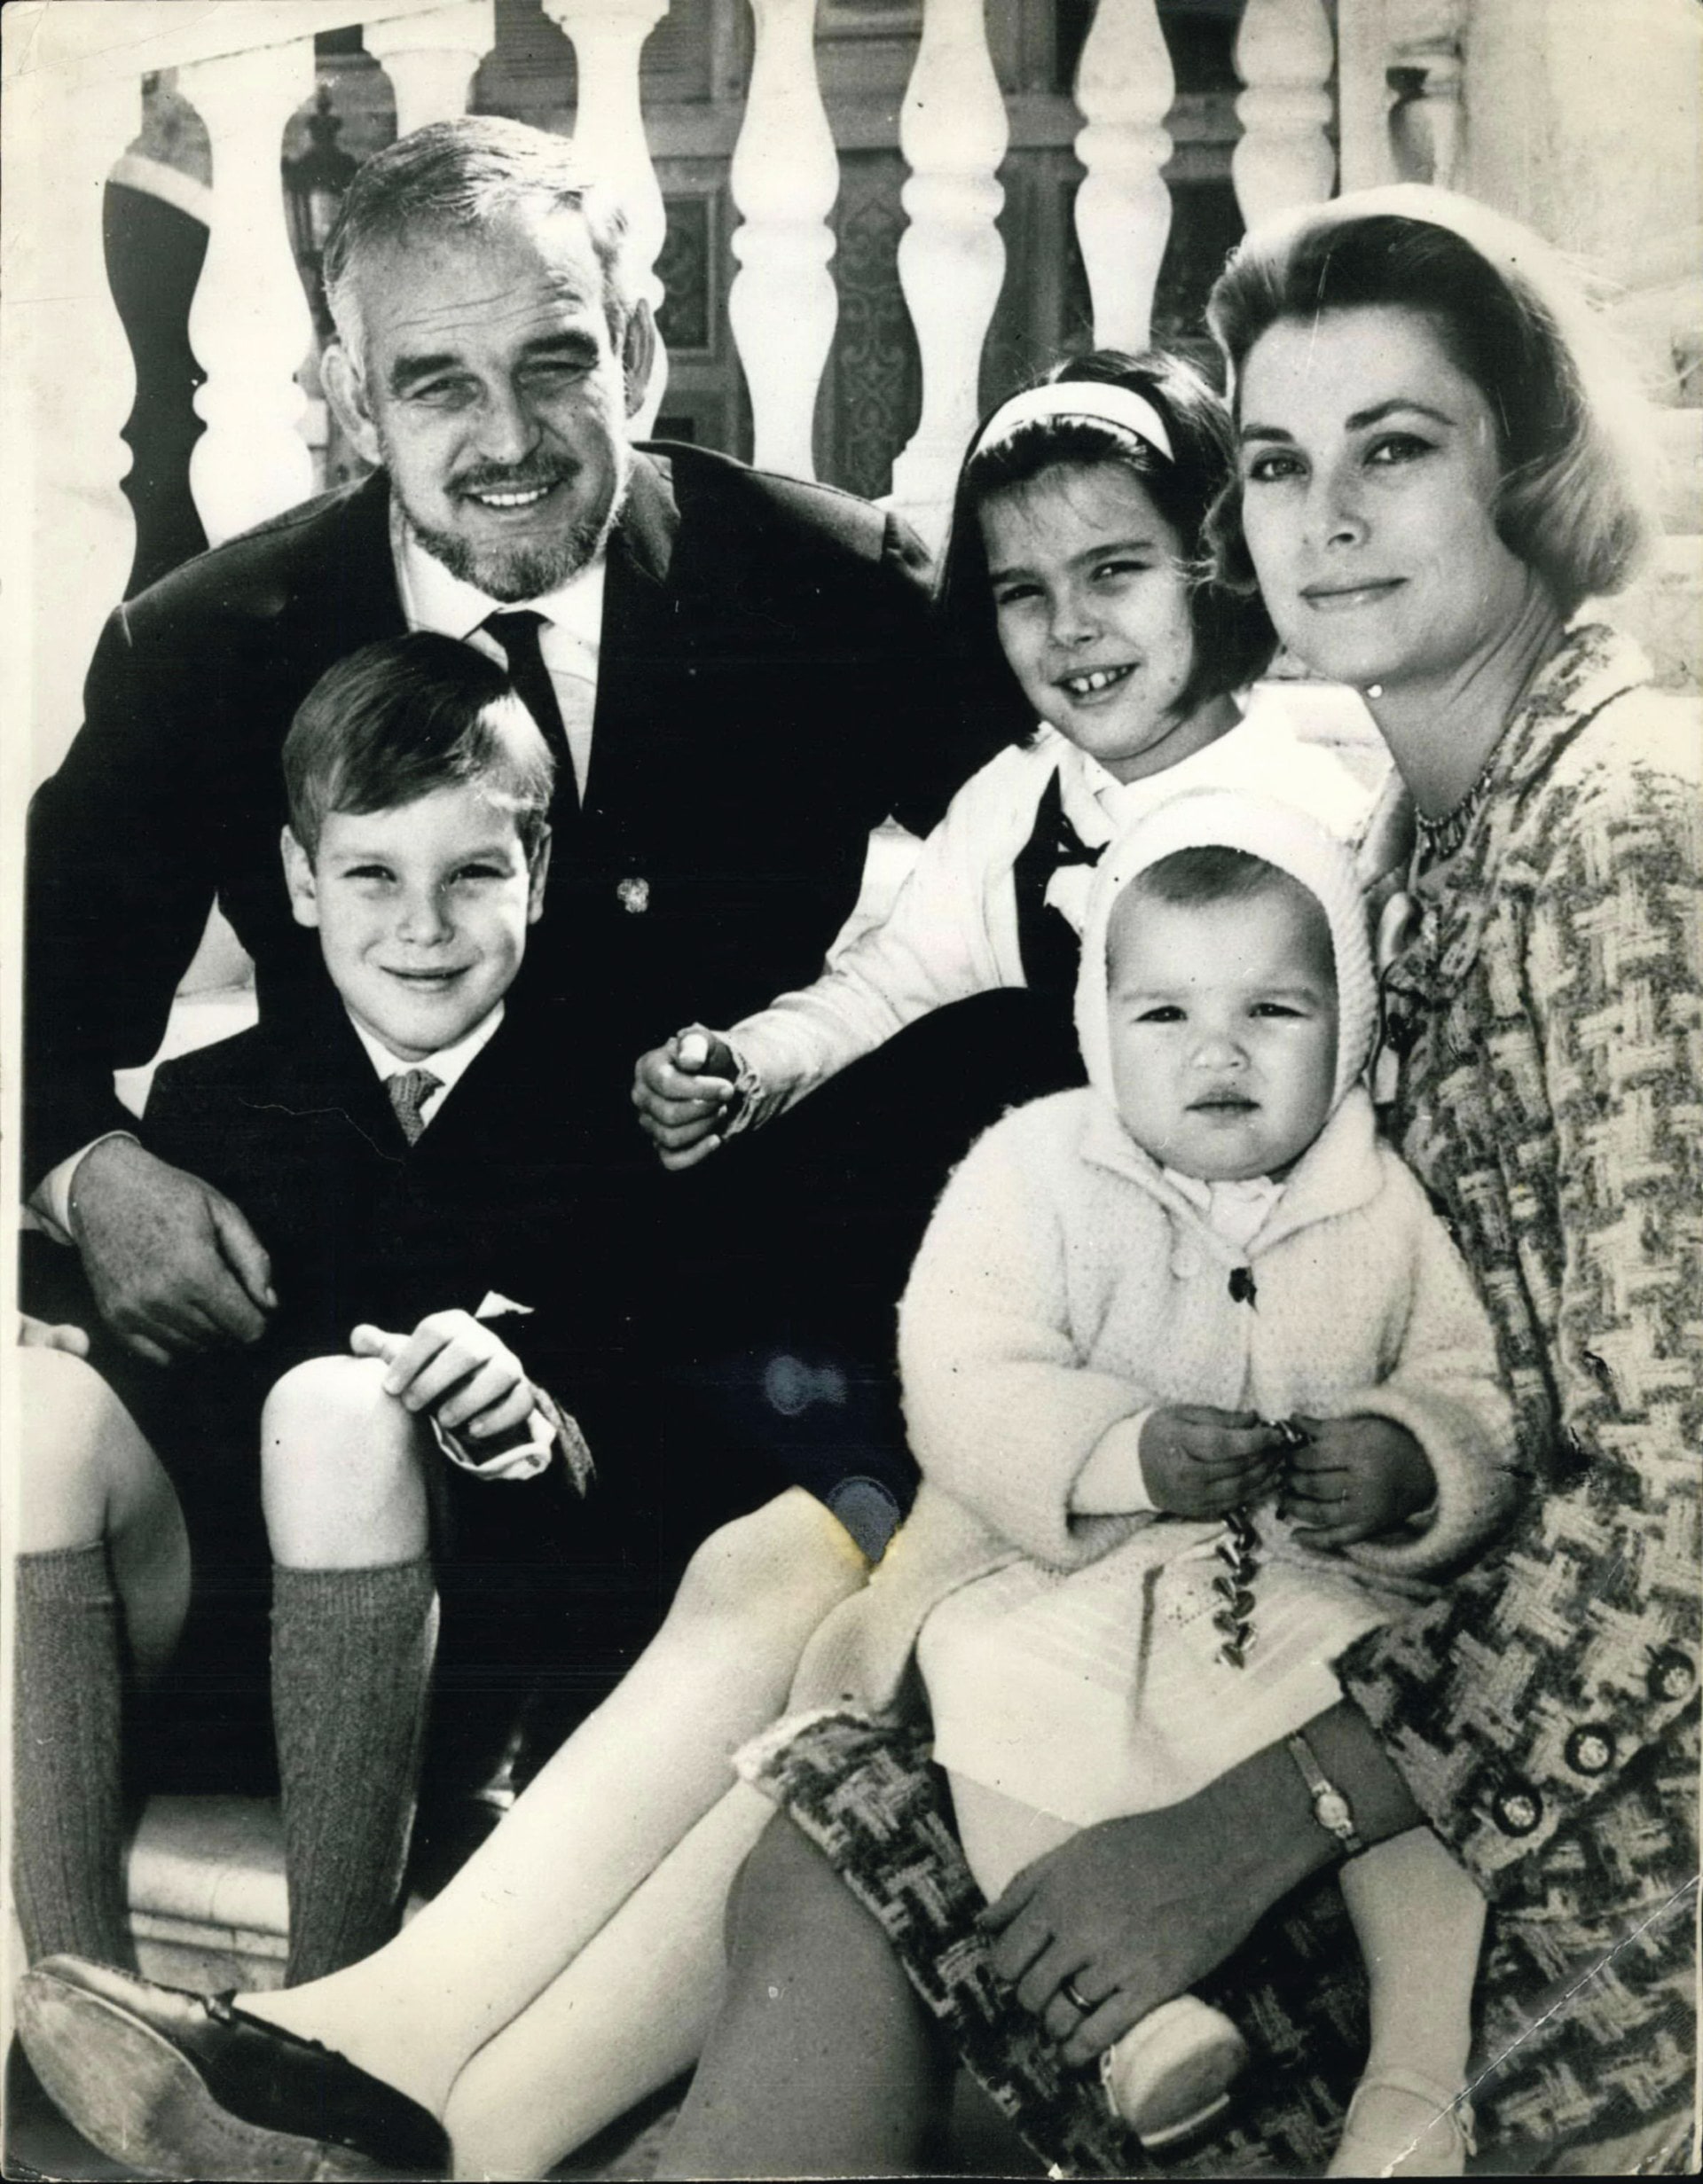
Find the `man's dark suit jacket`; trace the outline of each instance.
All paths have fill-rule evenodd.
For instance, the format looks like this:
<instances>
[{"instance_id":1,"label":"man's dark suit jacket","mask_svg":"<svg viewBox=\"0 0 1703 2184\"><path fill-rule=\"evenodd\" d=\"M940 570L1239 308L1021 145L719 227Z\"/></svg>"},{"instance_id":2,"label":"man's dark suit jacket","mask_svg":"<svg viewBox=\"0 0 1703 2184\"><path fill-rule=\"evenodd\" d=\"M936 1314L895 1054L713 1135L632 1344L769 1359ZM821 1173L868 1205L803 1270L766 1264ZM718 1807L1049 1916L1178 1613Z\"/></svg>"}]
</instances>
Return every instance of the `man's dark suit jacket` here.
<instances>
[{"instance_id":1,"label":"man's dark suit jacket","mask_svg":"<svg viewBox=\"0 0 1703 2184\"><path fill-rule=\"evenodd\" d=\"M854 898L867 829L890 813L927 826L968 765L943 725L942 693L929 683L921 548L902 526L852 497L754 472L708 451L680 448L637 455L629 502L610 547L589 793L584 815L566 827L520 990L571 995L580 1026L578 1068L620 1107L638 1054L693 1017L724 1023L812 975ZM312 935L292 924L277 849L286 815L278 755L294 708L323 670L357 647L404 629L388 541L388 487L382 474L289 513L187 564L120 609L106 627L87 680L85 724L32 808L27 904L26 1185L103 1131L133 1126L112 1094L111 1072L152 1055L215 896L255 961L263 1014L282 1011L321 972Z\"/></svg>"}]
</instances>

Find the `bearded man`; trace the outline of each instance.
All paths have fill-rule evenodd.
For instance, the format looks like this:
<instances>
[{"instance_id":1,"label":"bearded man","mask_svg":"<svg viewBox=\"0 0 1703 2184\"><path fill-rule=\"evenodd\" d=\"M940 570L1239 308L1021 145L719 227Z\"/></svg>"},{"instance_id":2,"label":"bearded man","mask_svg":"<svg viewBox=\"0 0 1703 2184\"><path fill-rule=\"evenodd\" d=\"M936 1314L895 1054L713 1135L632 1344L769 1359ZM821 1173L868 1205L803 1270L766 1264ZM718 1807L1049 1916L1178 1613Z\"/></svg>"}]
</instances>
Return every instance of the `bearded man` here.
<instances>
[{"instance_id":1,"label":"bearded man","mask_svg":"<svg viewBox=\"0 0 1703 2184\"><path fill-rule=\"evenodd\" d=\"M359 171L325 260L337 333L323 375L339 420L375 473L197 558L116 611L88 677L85 724L30 815L25 1182L76 1247L102 1319L128 1350L160 1365L183 1351L255 1337L270 1305L264 1243L227 1200L155 1159L113 1092L112 1071L149 1060L216 897L254 962L261 1012L280 1009L316 968L310 936L293 924L276 849L286 814L278 753L294 708L325 668L362 645L417 626L463 638L505 661L561 761L550 900L526 977L533 990L571 991L585 1014L585 1069L622 1107L636 1056L688 1018L726 1022L812 976L854 899L868 829L890 814L926 824L947 790L921 669L924 557L903 526L849 496L754 472L708 450L635 447L627 434L649 379L655 328L629 282L622 214L565 141L506 121L471 117L413 132Z\"/></svg>"}]
</instances>

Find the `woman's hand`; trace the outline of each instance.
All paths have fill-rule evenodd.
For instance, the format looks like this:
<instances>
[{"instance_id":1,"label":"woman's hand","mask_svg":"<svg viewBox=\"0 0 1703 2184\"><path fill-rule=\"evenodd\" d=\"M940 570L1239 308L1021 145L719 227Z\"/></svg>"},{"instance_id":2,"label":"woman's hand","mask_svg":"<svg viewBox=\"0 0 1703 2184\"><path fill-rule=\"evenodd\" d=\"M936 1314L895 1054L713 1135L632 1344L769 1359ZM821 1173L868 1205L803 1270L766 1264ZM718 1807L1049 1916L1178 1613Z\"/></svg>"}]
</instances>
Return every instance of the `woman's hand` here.
<instances>
[{"instance_id":1,"label":"woman's hand","mask_svg":"<svg viewBox=\"0 0 1703 2184\"><path fill-rule=\"evenodd\" d=\"M19 1344L27 1348L39 1347L56 1350L86 1358L90 1350L90 1338L85 1329L70 1323L48 1323L26 1312L19 1315Z\"/></svg>"},{"instance_id":2,"label":"woman's hand","mask_svg":"<svg viewBox=\"0 0 1703 2184\"><path fill-rule=\"evenodd\" d=\"M1071 2066L1087 2063L1159 2004L1187 1990L1237 1949L1270 1906L1338 1853L1316 1816L1302 1774L1281 1744L1253 1755L1179 1804L1089 1827L1021 1872L985 1914L996 1973L1016 1986L1020 2003L1040 2018ZM1314 1720L1305 1732L1320 1766L1346 1797L1362 1840L1372 1843L1415 1824L1421 1817L1364 1718L1345 1702ZM1092 2008L1080 2011L1061 1992L1067 1980Z\"/></svg>"},{"instance_id":3,"label":"woman's hand","mask_svg":"<svg viewBox=\"0 0 1703 2184\"><path fill-rule=\"evenodd\" d=\"M738 1062L725 1041L700 1027L693 1027L642 1056L636 1066L632 1097L641 1126L655 1145L664 1169L677 1170L693 1166L718 1149L737 1093Z\"/></svg>"}]
</instances>

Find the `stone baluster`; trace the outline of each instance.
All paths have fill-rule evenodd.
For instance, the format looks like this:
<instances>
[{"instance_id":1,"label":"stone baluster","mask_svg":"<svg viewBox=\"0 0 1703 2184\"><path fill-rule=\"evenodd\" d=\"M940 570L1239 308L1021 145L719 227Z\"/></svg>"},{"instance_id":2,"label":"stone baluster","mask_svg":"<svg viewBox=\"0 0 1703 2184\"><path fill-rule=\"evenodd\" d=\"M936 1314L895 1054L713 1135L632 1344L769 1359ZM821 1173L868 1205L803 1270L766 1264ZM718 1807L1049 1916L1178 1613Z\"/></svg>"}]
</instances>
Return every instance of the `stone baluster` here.
<instances>
[{"instance_id":1,"label":"stone baluster","mask_svg":"<svg viewBox=\"0 0 1703 2184\"><path fill-rule=\"evenodd\" d=\"M1236 66L1245 88L1236 101L1244 133L1232 157L1232 176L1244 220L1250 228L1282 211L1329 199L1335 178L1335 158L1325 132L1333 111L1330 89L1335 56L1330 23L1322 0L1247 0L1235 50Z\"/></svg>"},{"instance_id":2,"label":"stone baluster","mask_svg":"<svg viewBox=\"0 0 1703 2184\"><path fill-rule=\"evenodd\" d=\"M1463 151L1463 80L1466 0L1401 0L1389 12L1385 80L1395 98L1389 116L1393 166L1399 177L1454 187Z\"/></svg>"},{"instance_id":3,"label":"stone baluster","mask_svg":"<svg viewBox=\"0 0 1703 2184\"><path fill-rule=\"evenodd\" d=\"M729 176L734 200L742 219L731 245L740 265L729 298L729 317L753 408L754 459L759 466L813 478L812 427L818 391L837 322L837 294L828 267L836 245L828 219L840 186L837 158L818 82L813 42L815 0L751 0L756 40L749 96Z\"/></svg>"},{"instance_id":4,"label":"stone baluster","mask_svg":"<svg viewBox=\"0 0 1703 2184\"><path fill-rule=\"evenodd\" d=\"M1172 221L1171 197L1161 171L1172 154L1172 139L1163 125L1174 97L1174 77L1155 0L1101 0L1079 65L1075 99L1087 124L1076 138L1076 152L1087 173L1075 198L1075 223L1089 284L1096 344L1138 350L1150 341L1152 301Z\"/></svg>"},{"instance_id":5,"label":"stone baluster","mask_svg":"<svg viewBox=\"0 0 1703 2184\"><path fill-rule=\"evenodd\" d=\"M311 455L300 428L307 401L294 376L314 341L311 318L290 246L280 170L280 148L286 121L315 90L312 39L304 38L196 63L180 71L179 87L198 108L209 133L213 176L208 248L189 318L191 346L208 377L194 403L208 428L191 455L190 486L210 544L215 544L309 497L315 486Z\"/></svg>"},{"instance_id":6,"label":"stone baluster","mask_svg":"<svg viewBox=\"0 0 1703 2184\"><path fill-rule=\"evenodd\" d=\"M1337 56L1337 119L1339 186L1344 192L1379 185L1395 178L1389 126L1388 45L1387 0L1337 0L1335 24Z\"/></svg>"},{"instance_id":7,"label":"stone baluster","mask_svg":"<svg viewBox=\"0 0 1703 2184\"><path fill-rule=\"evenodd\" d=\"M665 237L667 215L647 141L640 98L640 60L645 40L667 11L670 0L544 0L545 11L574 44L577 74L577 101L574 135L591 171L617 195L628 220L628 261L632 294L655 309L663 300L662 286L653 271ZM653 426L666 383L666 357L660 341L649 387L634 420L641 434Z\"/></svg>"},{"instance_id":8,"label":"stone baluster","mask_svg":"<svg viewBox=\"0 0 1703 2184\"><path fill-rule=\"evenodd\" d=\"M900 195L909 222L897 253L901 286L917 337L922 372L922 413L914 436L894 463L892 501L934 544L943 535L957 470L978 417L978 376L982 348L1001 286L1006 253L995 223L1004 194L995 177L1008 143L1008 114L988 50L982 0L925 0L920 47L901 111L899 144L911 171Z\"/></svg>"},{"instance_id":9,"label":"stone baluster","mask_svg":"<svg viewBox=\"0 0 1703 2184\"><path fill-rule=\"evenodd\" d=\"M80 717L80 686L102 622L123 594L136 551L133 516L120 487L131 457L121 435L135 395L130 353L107 279L103 230L106 181L142 122L139 79L121 77L69 84L49 70L19 70L6 83L8 173L4 207L4 348L9 397L0 425L0 462L7 481L6 629L12 646L2 669L16 730L30 722L30 785L57 767Z\"/></svg>"},{"instance_id":10,"label":"stone baluster","mask_svg":"<svg viewBox=\"0 0 1703 2184\"><path fill-rule=\"evenodd\" d=\"M362 40L368 53L384 67L396 96L397 137L432 122L457 118L466 111L470 79L494 43L493 0L458 0L458 4L424 15L396 17L366 24Z\"/></svg>"}]
</instances>

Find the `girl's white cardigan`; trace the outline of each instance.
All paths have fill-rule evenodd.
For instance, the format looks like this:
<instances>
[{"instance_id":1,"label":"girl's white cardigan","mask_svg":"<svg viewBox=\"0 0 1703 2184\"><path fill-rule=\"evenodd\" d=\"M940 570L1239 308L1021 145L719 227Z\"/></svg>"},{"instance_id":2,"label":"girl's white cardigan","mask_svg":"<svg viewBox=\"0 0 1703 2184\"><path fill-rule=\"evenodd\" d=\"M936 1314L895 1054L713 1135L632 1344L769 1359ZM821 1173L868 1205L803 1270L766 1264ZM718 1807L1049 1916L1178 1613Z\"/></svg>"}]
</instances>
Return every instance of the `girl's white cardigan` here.
<instances>
[{"instance_id":1,"label":"girl's white cardigan","mask_svg":"<svg viewBox=\"0 0 1703 2184\"><path fill-rule=\"evenodd\" d=\"M725 1034L741 1062L747 1095L739 1127L761 1124L930 1011L979 993L1024 985L1013 873L1050 779L1059 773L1066 815L1087 846L1099 849L1143 811L1189 788L1231 787L1300 806L1350 847L1360 843L1375 797L1330 750L1297 734L1277 708L1258 708L1207 748L1142 781L1118 785L1050 727L1042 726L1030 742L1003 749L966 783L925 843L886 917L843 951L812 986L782 995ZM1091 869L1085 865L1063 876L1049 893L1079 930ZM1090 784L1095 780L1116 810L1116 827Z\"/></svg>"},{"instance_id":2,"label":"girl's white cardigan","mask_svg":"<svg viewBox=\"0 0 1703 2184\"><path fill-rule=\"evenodd\" d=\"M866 1589L837 1608L810 1644L794 1691L794 1705L885 1706L896 1698L924 1616L952 1590L1022 1555L1060 1570L1085 1565L1151 1526L1166 1527L1168 1555L1189 1537L1210 1540L1222 1527L1151 1515L1084 1515L1072 1507L1073 1487L1092 1457L1099 1507L1106 1475L1127 1465L1133 1511L1142 1507L1136 1444L1142 1414L1156 1405L1183 1401L1257 1410L1262 1416L1377 1414L1395 1420L1420 1439L1438 1479L1436 1508L1406 1537L1350 1549L1349 1567L1376 1585L1402 1584L1462 1562L1493 1533L1517 1499L1510 1405L1500 1386L1491 1328L1464 1267L1412 1176L1376 1136L1366 1093L1354 1090L1294 1172L1269 1222L1244 1256L1220 1238L1127 1137L1103 1097L1087 1088L1040 1100L1008 1116L981 1139L950 1182L923 1244L901 1309L900 1347L908 1429L924 1479L915 1507ZM1272 1551L1345 1574L1343 1559L1307 1556L1270 1521ZM1255 1280L1252 1305L1230 1295L1229 1271L1246 1262Z\"/></svg>"}]
</instances>

